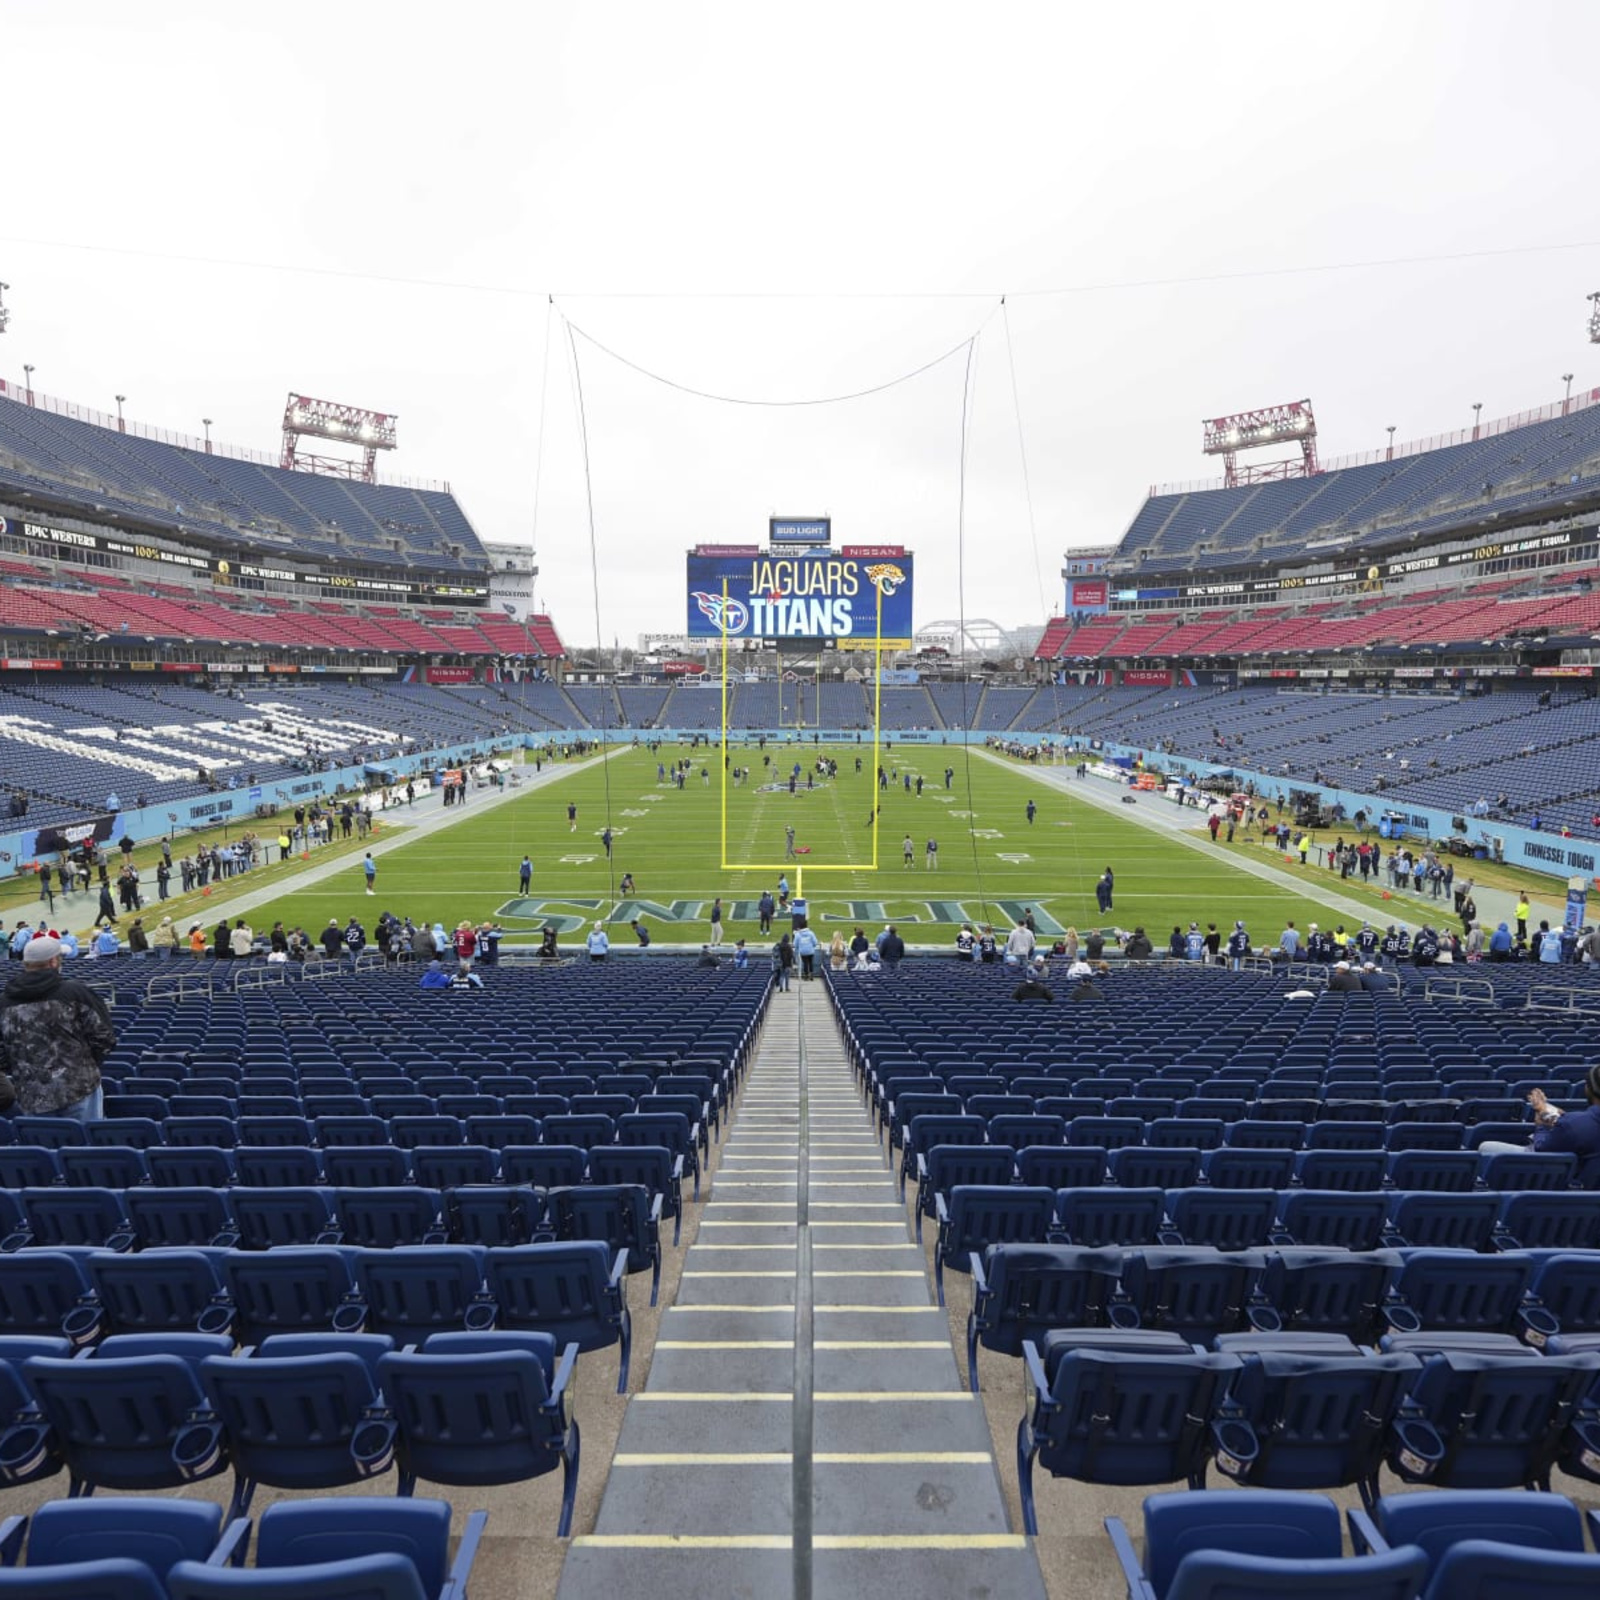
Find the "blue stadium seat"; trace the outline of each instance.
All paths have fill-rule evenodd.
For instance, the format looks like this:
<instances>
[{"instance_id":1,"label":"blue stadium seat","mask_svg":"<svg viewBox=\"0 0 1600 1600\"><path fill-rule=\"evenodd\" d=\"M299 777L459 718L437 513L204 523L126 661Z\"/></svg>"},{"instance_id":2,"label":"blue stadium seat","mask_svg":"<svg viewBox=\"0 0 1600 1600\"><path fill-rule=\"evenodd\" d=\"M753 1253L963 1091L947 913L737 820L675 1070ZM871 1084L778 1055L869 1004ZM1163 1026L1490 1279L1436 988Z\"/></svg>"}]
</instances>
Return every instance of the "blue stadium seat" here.
<instances>
[{"instance_id":1,"label":"blue stadium seat","mask_svg":"<svg viewBox=\"0 0 1600 1600\"><path fill-rule=\"evenodd\" d=\"M1387 1218L1387 1199L1380 1193L1296 1189L1285 1191L1280 1197L1278 1224L1281 1233L1296 1245L1310 1248L1329 1249L1339 1248L1363 1252L1377 1249L1383 1241Z\"/></svg>"},{"instance_id":2,"label":"blue stadium seat","mask_svg":"<svg viewBox=\"0 0 1600 1600\"><path fill-rule=\"evenodd\" d=\"M273 1334L331 1331L353 1287L351 1250L331 1246L282 1247L260 1252L230 1251L222 1260L222 1273L228 1304L234 1315L235 1332L241 1344L254 1345Z\"/></svg>"},{"instance_id":3,"label":"blue stadium seat","mask_svg":"<svg viewBox=\"0 0 1600 1600\"><path fill-rule=\"evenodd\" d=\"M1088 1250L1074 1246L1006 1243L991 1245L972 1259L973 1303L966 1328L970 1391L979 1392L977 1354L979 1346L1013 1357L1020 1357L1025 1340L1039 1345L1053 1329L1106 1326L1109 1306L1116 1292L1122 1257L1117 1250Z\"/></svg>"},{"instance_id":4,"label":"blue stadium seat","mask_svg":"<svg viewBox=\"0 0 1600 1600\"><path fill-rule=\"evenodd\" d=\"M23 1363L23 1376L53 1434L68 1467L73 1498L99 1487L139 1491L168 1489L221 1472L229 1465L225 1448L219 1445L208 1453L175 1461L173 1449L190 1415L205 1403L196 1373L197 1361L179 1353L183 1337L199 1342L195 1349L215 1351L219 1342L196 1335L172 1335L163 1348L174 1353L121 1354L141 1349L141 1336L123 1336L105 1341L90 1359L64 1361L36 1356ZM161 1343L150 1341L148 1349L162 1350ZM231 1349L231 1339L222 1339L222 1349Z\"/></svg>"},{"instance_id":5,"label":"blue stadium seat","mask_svg":"<svg viewBox=\"0 0 1600 1600\"><path fill-rule=\"evenodd\" d=\"M497 1324L506 1330L550 1333L563 1345L587 1352L619 1345L618 1393L626 1392L631 1354L631 1321L625 1293L627 1266L625 1249L614 1256L603 1241L554 1242L485 1252L487 1292L495 1307Z\"/></svg>"},{"instance_id":6,"label":"blue stadium seat","mask_svg":"<svg viewBox=\"0 0 1600 1600\"><path fill-rule=\"evenodd\" d=\"M388 1340L373 1340L370 1351L319 1338L304 1356L291 1353L308 1335L269 1339L257 1355L212 1357L201 1363L200 1378L210 1411L189 1423L190 1436L178 1444L179 1451L203 1457L215 1449L232 1462L235 1483L228 1511L230 1520L246 1513L258 1483L281 1489L321 1489L351 1485L387 1471L393 1462L393 1427L383 1415L373 1362L391 1346Z\"/></svg>"},{"instance_id":7,"label":"blue stadium seat","mask_svg":"<svg viewBox=\"0 0 1600 1600\"><path fill-rule=\"evenodd\" d=\"M355 1298L347 1302L337 1324L345 1331L360 1330L389 1337L399 1344L419 1342L434 1331L492 1326L495 1307L484 1286L485 1267L483 1250L463 1244L399 1249L361 1249L354 1257Z\"/></svg>"},{"instance_id":8,"label":"blue stadium seat","mask_svg":"<svg viewBox=\"0 0 1600 1600\"><path fill-rule=\"evenodd\" d=\"M486 1524L485 1513L475 1511L466 1520L453 1564L449 1559L451 1510L445 1502L413 1498L354 1497L274 1504L256 1522L256 1571L304 1570L335 1561L365 1561L381 1554L406 1559L416 1571L422 1600L466 1600L469 1577ZM307 1588L317 1588L322 1580L312 1579Z\"/></svg>"},{"instance_id":9,"label":"blue stadium seat","mask_svg":"<svg viewBox=\"0 0 1600 1600\"><path fill-rule=\"evenodd\" d=\"M418 1479L449 1485L481 1485L524 1481L563 1467L563 1495L557 1537L569 1534L579 1465L579 1427L567 1416L566 1389L579 1351L570 1343L556 1362L556 1340L546 1335L452 1335L455 1340L477 1339L483 1354L397 1352L380 1358L380 1383L396 1424L396 1451L402 1496L410 1496ZM499 1337L505 1341L500 1347L486 1342Z\"/></svg>"},{"instance_id":10,"label":"blue stadium seat","mask_svg":"<svg viewBox=\"0 0 1600 1600\"><path fill-rule=\"evenodd\" d=\"M1391 1281L1402 1265L1398 1252L1362 1252L1282 1248L1267 1253L1251 1317L1265 1330L1297 1334L1322 1334L1342 1336L1359 1345L1372 1344L1386 1325L1383 1308ZM1271 1316L1259 1315L1262 1305L1270 1309Z\"/></svg>"},{"instance_id":11,"label":"blue stadium seat","mask_svg":"<svg viewBox=\"0 0 1600 1600\"><path fill-rule=\"evenodd\" d=\"M1081 1188L1061 1188L1056 1195L1056 1222L1065 1242L1089 1248L1150 1246L1162 1241L1166 1215L1166 1195L1159 1189Z\"/></svg>"},{"instance_id":12,"label":"blue stadium seat","mask_svg":"<svg viewBox=\"0 0 1600 1600\"><path fill-rule=\"evenodd\" d=\"M546 1196L548 1222L558 1241L592 1240L604 1243L615 1261L624 1262L627 1273L651 1272L650 1305L657 1303L662 1262L659 1227L664 1198L636 1185L590 1185L553 1191Z\"/></svg>"},{"instance_id":13,"label":"blue stadium seat","mask_svg":"<svg viewBox=\"0 0 1600 1600\"><path fill-rule=\"evenodd\" d=\"M1416 1546L1402 1546L1375 1555L1344 1557L1338 1508L1326 1496L1260 1489L1229 1492L1200 1490L1150 1496L1144 1502L1145 1557L1141 1562L1129 1531L1119 1518L1108 1518L1105 1525L1126 1582L1129 1600L1281 1600L1290 1593L1320 1600L1415 1600L1427 1570L1427 1558Z\"/></svg>"},{"instance_id":14,"label":"blue stadium seat","mask_svg":"<svg viewBox=\"0 0 1600 1600\"><path fill-rule=\"evenodd\" d=\"M1449 1350L1428 1357L1397 1414L1387 1463L1403 1480L1463 1488L1508 1488L1530 1485L1546 1491L1578 1402L1600 1371L1600 1356L1489 1355Z\"/></svg>"},{"instance_id":15,"label":"blue stadium seat","mask_svg":"<svg viewBox=\"0 0 1600 1600\"><path fill-rule=\"evenodd\" d=\"M1220 1389L1238 1369L1238 1358L1217 1354L1129 1355L1078 1346L1071 1332L1048 1333L1042 1348L1027 1340L1023 1349L1032 1402L1018 1426L1017 1457L1024 1530L1030 1537L1038 1534L1033 1482L1035 1459L1053 1475L1101 1484L1134 1485L1187 1481L1192 1488L1203 1487L1207 1459L1208 1427Z\"/></svg>"},{"instance_id":16,"label":"blue stadium seat","mask_svg":"<svg viewBox=\"0 0 1600 1600\"><path fill-rule=\"evenodd\" d=\"M1055 1241L1056 1193L1042 1187L961 1184L944 1194L935 1190L935 1207L939 1228L934 1260L937 1301L944 1305L943 1275L947 1268L962 1274L969 1272L971 1257L984 1251L989 1245L1007 1243L1041 1244Z\"/></svg>"},{"instance_id":17,"label":"blue stadium seat","mask_svg":"<svg viewBox=\"0 0 1600 1600\"><path fill-rule=\"evenodd\" d=\"M112 1334L196 1332L221 1334L231 1330L232 1314L226 1302L215 1252L174 1249L146 1251L134 1254L93 1253L83 1263L106 1331Z\"/></svg>"},{"instance_id":18,"label":"blue stadium seat","mask_svg":"<svg viewBox=\"0 0 1600 1600\"><path fill-rule=\"evenodd\" d=\"M952 1192L957 1186L1009 1187L1015 1177L1015 1150L1009 1145L948 1145L938 1144L916 1155L917 1184L914 1208L916 1238L921 1239L924 1219L938 1216L937 1199L943 1195L947 1206Z\"/></svg>"},{"instance_id":19,"label":"blue stadium seat","mask_svg":"<svg viewBox=\"0 0 1600 1600\"><path fill-rule=\"evenodd\" d=\"M1254 1352L1235 1351L1243 1360L1213 1421L1212 1436L1218 1469L1241 1484L1278 1489L1317 1489L1356 1486L1365 1505L1373 1504L1392 1424L1421 1366L1411 1355L1309 1354L1270 1348Z\"/></svg>"},{"instance_id":20,"label":"blue stadium seat","mask_svg":"<svg viewBox=\"0 0 1600 1600\"><path fill-rule=\"evenodd\" d=\"M1270 1243L1277 1209L1277 1193L1269 1189L1217 1189L1195 1187L1167 1192L1166 1211L1174 1237L1166 1242L1209 1246L1226 1251L1260 1248Z\"/></svg>"},{"instance_id":21,"label":"blue stadium seat","mask_svg":"<svg viewBox=\"0 0 1600 1600\"><path fill-rule=\"evenodd\" d=\"M1145 1248L1131 1251L1124 1257L1118 1290L1110 1306L1113 1325L1171 1331L1190 1344L1209 1345L1214 1338L1240 1330L1245 1326L1246 1306L1265 1261L1263 1255L1249 1251L1226 1252L1214 1249L1181 1246Z\"/></svg>"}]
</instances>

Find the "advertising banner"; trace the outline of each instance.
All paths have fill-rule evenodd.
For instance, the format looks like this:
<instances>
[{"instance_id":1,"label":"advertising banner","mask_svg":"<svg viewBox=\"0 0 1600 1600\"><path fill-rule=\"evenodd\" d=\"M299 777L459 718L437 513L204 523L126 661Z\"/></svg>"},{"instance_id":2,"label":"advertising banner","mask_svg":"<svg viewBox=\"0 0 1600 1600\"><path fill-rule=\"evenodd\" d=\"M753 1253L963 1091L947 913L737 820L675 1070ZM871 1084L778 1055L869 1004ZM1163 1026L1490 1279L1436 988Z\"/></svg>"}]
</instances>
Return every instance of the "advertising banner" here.
<instances>
[{"instance_id":1,"label":"advertising banner","mask_svg":"<svg viewBox=\"0 0 1600 1600\"><path fill-rule=\"evenodd\" d=\"M870 644L879 630L878 603L882 598L882 634L908 640L912 635L912 557L872 561L825 554L745 558L688 557L687 631L692 638L834 639Z\"/></svg>"}]
</instances>

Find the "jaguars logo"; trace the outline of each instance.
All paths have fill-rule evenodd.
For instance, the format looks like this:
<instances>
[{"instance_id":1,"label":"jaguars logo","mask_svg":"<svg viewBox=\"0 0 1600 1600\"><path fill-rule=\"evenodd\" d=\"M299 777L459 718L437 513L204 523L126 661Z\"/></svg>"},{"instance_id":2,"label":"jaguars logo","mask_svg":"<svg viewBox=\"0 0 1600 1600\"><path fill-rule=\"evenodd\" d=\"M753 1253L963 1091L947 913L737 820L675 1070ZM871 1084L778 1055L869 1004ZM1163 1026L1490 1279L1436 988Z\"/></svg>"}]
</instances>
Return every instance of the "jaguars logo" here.
<instances>
[{"instance_id":1,"label":"jaguars logo","mask_svg":"<svg viewBox=\"0 0 1600 1600\"><path fill-rule=\"evenodd\" d=\"M743 633L749 622L748 608L743 602L729 598L725 600L722 595L700 591L691 591L692 596L699 610L721 633L731 635Z\"/></svg>"},{"instance_id":2,"label":"jaguars logo","mask_svg":"<svg viewBox=\"0 0 1600 1600\"><path fill-rule=\"evenodd\" d=\"M865 568L866 575L884 598L891 597L906 580L903 570L893 563L876 563Z\"/></svg>"}]
</instances>

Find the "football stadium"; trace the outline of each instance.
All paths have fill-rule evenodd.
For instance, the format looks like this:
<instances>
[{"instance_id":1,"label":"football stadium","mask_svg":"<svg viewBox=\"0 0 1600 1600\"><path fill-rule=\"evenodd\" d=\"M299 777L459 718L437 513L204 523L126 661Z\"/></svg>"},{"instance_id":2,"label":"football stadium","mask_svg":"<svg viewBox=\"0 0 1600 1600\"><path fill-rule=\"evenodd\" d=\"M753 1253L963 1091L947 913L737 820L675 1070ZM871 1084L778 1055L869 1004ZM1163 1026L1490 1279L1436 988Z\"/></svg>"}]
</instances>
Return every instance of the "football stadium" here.
<instances>
[{"instance_id":1,"label":"football stadium","mask_svg":"<svg viewBox=\"0 0 1600 1600\"><path fill-rule=\"evenodd\" d=\"M1479 233L1347 214L1351 245L1227 267L1225 216L1162 237L1161 267L993 296L972 291L1028 230L951 259L949 292L842 280L760 276L711 212L628 259L544 254L531 290L487 243L520 227L512 147L516 44L542 47L536 147L550 156L644 120L660 84L593 21L509 20L498 62L401 7L389 28L342 18L301 67L330 103L307 115L298 156L360 166L413 253L293 253L295 204L359 245L366 197L304 171L283 190L283 244L203 210L204 175L275 159L277 80L237 18L177 62L122 37L154 91L227 64L239 100L200 100L234 142L186 181L151 165L128 196L69 148L15 148L66 209L20 194L0 231L0 1196L0 1597L103 1600L823 1600L893 1584L931 1600L1548 1597L1600 1593L1600 307L1595 244L1532 243L1484 170ZM485 129L452 128L433 191L370 159L386 95L342 66L432 47L449 97L481 93ZM722 194L691 127L671 120L604 158L641 222ZM1497 73L1487 34L1445 46L1405 22L1393 58L1441 92ZM41 70L110 84L123 69L110 11L103 38L17 24ZM656 51L731 111L805 94L817 23L757 103L663 32ZM1485 313L1477 338L1427 344L1447 297L1500 273L1548 320ZM1217 413L1193 426L1188 378L1118 390L1084 366L1102 338L1137 368L1168 338ZM890 70L902 45L866 21L856 63L937 149L949 130ZM227 378L254 410L196 433L154 421L115 382L201 410ZM1530 36L1503 43L1510 126L1562 51ZM1143 92L1158 121L1200 93L1175 41L1154 47ZM821 211L877 228L852 133ZM1460 387L1491 366L1517 404L1444 408L1421 350ZM1257 111L1299 93L1186 33ZM1354 449L1372 380L1420 423ZM614 240L606 189L572 189L561 226ZM1329 46L1373 106L1397 94L1379 62ZM1039 395L1106 392L1075 438ZM1175 319L1196 303L1226 334L1202 362ZM1269 186L1233 142L1207 146L1254 200ZM178 116L156 94L129 114L156 150ZM165 346L121 339L147 283ZM1127 215L1101 193L1072 223L1113 238ZM933 20L929 60L991 50ZM762 121L741 161L803 150ZM1133 49L1133 18L1096 23Z\"/></svg>"}]
</instances>

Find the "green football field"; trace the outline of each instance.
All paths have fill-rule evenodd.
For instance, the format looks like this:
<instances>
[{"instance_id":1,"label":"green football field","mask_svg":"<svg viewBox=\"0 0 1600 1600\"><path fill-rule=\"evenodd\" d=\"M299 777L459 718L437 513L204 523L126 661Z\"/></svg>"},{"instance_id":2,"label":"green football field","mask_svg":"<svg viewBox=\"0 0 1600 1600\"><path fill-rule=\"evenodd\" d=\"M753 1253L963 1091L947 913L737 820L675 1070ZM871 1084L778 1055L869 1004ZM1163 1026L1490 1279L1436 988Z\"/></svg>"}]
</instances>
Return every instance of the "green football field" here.
<instances>
[{"instance_id":1,"label":"green football field","mask_svg":"<svg viewBox=\"0 0 1600 1600\"><path fill-rule=\"evenodd\" d=\"M753 768L747 781L727 789L724 857L724 802L715 751L663 745L659 760L692 757L685 788L657 780L657 754L624 748L498 806L468 803L456 823L381 855L377 898L366 898L358 855L331 879L286 894L252 916L258 928L279 919L314 930L355 913L370 927L379 910L446 922L497 920L513 943L553 921L568 943L593 919L604 919L618 943L633 942L629 920L640 918L658 943L705 941L714 897L724 900L724 939L757 935L755 900L785 872L792 892L804 891L815 927L868 927L894 919L911 943L949 943L962 920L1003 927L1028 906L1041 932L1143 924L1159 949L1175 923L1245 920L1258 944L1273 941L1288 916L1305 923L1329 915L1314 897L1327 878L1310 868L1305 896L1234 868L1230 859L1279 860L1258 844L1194 849L1074 797L1037 780L1027 768L996 763L959 747L901 746L881 758L894 779L886 790L873 783L871 746L822 747L769 745L770 768L756 749L734 751L733 763ZM1115 872L1115 909L1103 918L1096 909L1094 883L1108 864ZM819 754L838 759L838 779L806 774ZM531 892L520 895L517 868L525 851L533 860ZM869 815L879 804L876 868ZM615 840L608 861L601 836L609 818ZM938 841L937 870L927 867L928 838ZM793 825L797 855L785 859L786 829ZM795 794L786 781L796 759L803 765ZM619 892L623 873L633 874L633 894ZM902 859L905 835L912 840L912 865ZM1086 780L1102 796L1115 793L1099 780ZM568 825L568 802L577 805L577 828Z\"/></svg>"}]
</instances>

